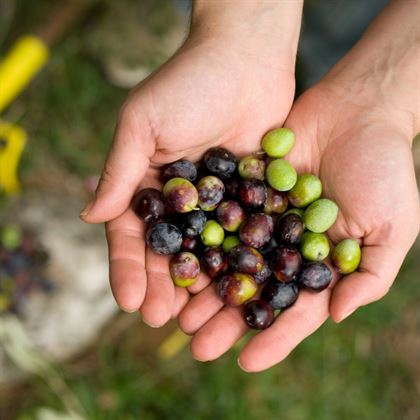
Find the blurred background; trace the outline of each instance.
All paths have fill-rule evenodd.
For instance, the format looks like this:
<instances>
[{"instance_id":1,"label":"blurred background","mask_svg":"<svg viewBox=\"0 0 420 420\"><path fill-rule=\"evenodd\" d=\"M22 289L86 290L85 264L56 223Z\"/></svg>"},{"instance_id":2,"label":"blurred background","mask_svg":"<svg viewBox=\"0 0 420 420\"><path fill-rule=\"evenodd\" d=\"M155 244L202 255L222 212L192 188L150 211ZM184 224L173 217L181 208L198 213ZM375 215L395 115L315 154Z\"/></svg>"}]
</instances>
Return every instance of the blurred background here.
<instances>
[{"instance_id":1,"label":"blurred background","mask_svg":"<svg viewBox=\"0 0 420 420\"><path fill-rule=\"evenodd\" d=\"M106 245L102 226L86 226L77 219L78 212L94 191L112 136L117 113L129 89L167 59L181 43L188 30L189 1L179 0L37 0L0 0L0 55L14 62L8 71L17 85L24 80L29 57L43 70L11 103L0 103L0 271L0 419L238 419L397 419L420 420L420 246L418 241L406 259L396 284L384 299L360 310L338 326L329 321L303 343L280 365L260 374L245 374L235 365L241 343L216 362L200 363L193 360L188 350L188 338L177 331L176 321L156 331L143 324L138 314L122 314L112 299L108 286ZM308 0L306 6L297 70L299 92L311 85L356 41L367 24L383 5L384 1L359 2L333 1L323 3ZM19 38L28 34L38 34L51 45L50 55L31 38ZM416 139L413 151L418 177L420 173L420 141ZM0 71L0 91L11 91L4 67Z\"/></svg>"}]
</instances>

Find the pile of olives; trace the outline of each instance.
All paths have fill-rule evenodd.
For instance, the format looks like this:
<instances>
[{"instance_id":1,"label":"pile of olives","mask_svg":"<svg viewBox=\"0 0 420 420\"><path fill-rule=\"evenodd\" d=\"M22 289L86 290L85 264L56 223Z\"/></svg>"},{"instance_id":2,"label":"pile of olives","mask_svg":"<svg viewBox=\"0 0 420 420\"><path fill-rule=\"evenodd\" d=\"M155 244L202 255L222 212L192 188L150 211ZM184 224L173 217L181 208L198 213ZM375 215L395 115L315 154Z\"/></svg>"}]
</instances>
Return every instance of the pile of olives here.
<instances>
[{"instance_id":1,"label":"pile of olives","mask_svg":"<svg viewBox=\"0 0 420 420\"><path fill-rule=\"evenodd\" d=\"M23 317L25 314L25 304L30 297L30 293L43 293L48 294L54 291L54 285L46 276L47 263L49 258L48 254L38 241L34 233L15 224L5 224L0 227L0 315L8 313L13 313Z\"/></svg>"},{"instance_id":2,"label":"pile of olives","mask_svg":"<svg viewBox=\"0 0 420 420\"><path fill-rule=\"evenodd\" d=\"M149 224L146 235L147 245L155 252L163 255L174 254L170 262L170 274L176 286L185 287L194 285L202 269L216 283L219 297L226 305L237 306L244 304L244 319L251 328L262 329L269 327L274 320L276 313L289 307L296 301L301 287L318 293L328 287L333 277L332 269L324 261L329 255L338 273L347 274L357 269L361 256L359 244L355 239L346 239L337 244L332 253L330 242L325 232L335 223L339 209L333 201L322 197L322 182L316 175L308 173L298 175L292 165L283 158L295 144L295 134L288 128L278 128L267 133L262 140L262 151L238 160L231 152L220 147L208 149L199 165L184 159L163 166L160 175L164 190L147 188L140 191L133 197L132 208L139 217ZM253 300L260 288L259 298Z\"/></svg>"}]
</instances>

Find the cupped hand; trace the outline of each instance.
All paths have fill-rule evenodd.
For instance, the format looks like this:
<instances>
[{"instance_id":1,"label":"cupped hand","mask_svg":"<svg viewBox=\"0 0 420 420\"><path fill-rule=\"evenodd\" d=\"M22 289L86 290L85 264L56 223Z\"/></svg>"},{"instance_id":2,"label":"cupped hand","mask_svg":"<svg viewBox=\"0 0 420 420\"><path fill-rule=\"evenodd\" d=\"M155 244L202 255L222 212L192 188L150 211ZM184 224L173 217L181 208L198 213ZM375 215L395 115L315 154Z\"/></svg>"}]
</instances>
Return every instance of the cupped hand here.
<instances>
[{"instance_id":1,"label":"cupped hand","mask_svg":"<svg viewBox=\"0 0 420 420\"><path fill-rule=\"evenodd\" d=\"M109 251L111 288L120 308L130 312L140 309L144 320L152 326L159 326L178 313L189 297L188 292L173 285L169 275L167 257L156 255L145 249L145 225L136 218L129 206L132 197L137 189L158 185L158 167L183 157L196 162L209 147L220 145L239 155L256 150L262 135L271 128L282 125L291 107L294 94L294 80L293 63L261 59L261 55L244 46L217 39L203 40L191 36L172 59L131 92L120 114L113 144L105 165L95 199L81 215L84 220L91 223L107 222L106 228ZM193 291L206 284L207 279L203 277Z\"/></svg>"},{"instance_id":2,"label":"cupped hand","mask_svg":"<svg viewBox=\"0 0 420 420\"><path fill-rule=\"evenodd\" d=\"M368 104L361 99L359 91L345 91L328 80L319 84L301 96L294 106L285 124L296 133L296 145L287 158L296 168L298 173L311 172L319 175L323 183L323 195L335 201L340 208L337 223L327 232L334 244L345 238L356 238L362 246L362 261L357 271L333 283L329 288L317 294L302 290L295 305L281 313L272 326L251 338L243 348L238 362L245 371L261 371L281 361L303 340L321 326L330 315L336 322L340 322L359 307L379 299L386 294L393 282L409 249L417 236L419 228L419 205L410 142L414 135L410 114L388 106L375 94L379 101L378 105ZM215 285L211 284L199 294L193 297L180 314L180 326L188 333L194 335L191 345L193 355L199 360L205 361L215 359L225 352L248 331L240 308L224 307L216 295Z\"/></svg>"}]
</instances>

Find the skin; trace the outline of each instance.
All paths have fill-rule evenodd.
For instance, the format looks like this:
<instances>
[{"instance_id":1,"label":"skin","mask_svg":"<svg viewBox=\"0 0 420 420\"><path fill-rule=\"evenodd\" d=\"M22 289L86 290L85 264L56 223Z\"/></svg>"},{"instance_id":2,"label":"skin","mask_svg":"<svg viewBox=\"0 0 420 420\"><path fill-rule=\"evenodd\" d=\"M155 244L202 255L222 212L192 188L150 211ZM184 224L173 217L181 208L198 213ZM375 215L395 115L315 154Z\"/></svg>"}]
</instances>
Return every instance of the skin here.
<instances>
[{"instance_id":1,"label":"skin","mask_svg":"<svg viewBox=\"0 0 420 420\"><path fill-rule=\"evenodd\" d=\"M270 328L251 338L242 349L238 362L242 369L251 372L264 370L280 362L303 340L319 328L330 315L337 322L341 322L359 307L380 299L388 292L408 251L419 232L419 204L410 143L420 128L416 100L420 87L415 77L419 63L412 48L418 48L419 33L415 26L413 2L395 2L385 9L359 43L320 83L301 96L294 106L285 124L296 132L297 144L288 157L299 172L309 171L319 175L324 184L324 195L337 202L341 210L337 222L327 233L335 244L345 237L357 238L362 245L362 260L359 270L337 282L337 279L321 293L301 292L295 305L280 315ZM193 336L191 347L194 358L204 361L212 360L223 354L247 332L242 320L240 311L234 308L223 308L214 300L211 286L194 297L181 313L179 318L181 327ZM405 21L403 33L399 30ZM212 306L202 307L207 302Z\"/></svg>"},{"instance_id":2,"label":"skin","mask_svg":"<svg viewBox=\"0 0 420 420\"><path fill-rule=\"evenodd\" d=\"M194 2L191 32L183 46L169 61L130 93L119 115L114 141L106 162L95 198L81 213L81 218L88 223L105 223L109 250L111 288L119 307L128 312L140 311L145 322L152 326L161 326L177 314L189 298L188 292L175 287L170 279L167 257L158 256L146 249L144 239L145 227L129 207L130 200L136 190L150 186L159 188L158 175L160 166L183 157L194 161L199 159L209 147L222 146L239 155L245 155L257 149L261 138L268 130L283 124L292 105L295 85L294 68L302 5L301 1L264 3L254 0L243 0L240 10L234 1L217 2L201 0ZM189 288L190 293L196 293L207 285L209 280L203 274L195 285ZM267 95L275 86L279 94Z\"/></svg>"},{"instance_id":3,"label":"skin","mask_svg":"<svg viewBox=\"0 0 420 420\"><path fill-rule=\"evenodd\" d=\"M261 23L253 2L244 2L240 14L252 4L250 16L232 18L233 2L197 2L196 17L197 28L174 58L131 94L121 114L113 147L108 158L95 201L81 216L88 222L107 222L107 235L110 251L110 275L113 292L119 305L130 312L140 309L145 321L156 326L162 325L172 316L179 314L179 324L184 331L194 335L190 348L196 360L212 360L223 354L246 333L240 308L225 308L216 294L215 287L203 276L189 289L195 296L185 305L189 296L171 284L167 259L145 250L143 225L127 207L136 188L156 185L157 166L184 156L195 160L210 146L221 145L241 155L257 150L262 135L273 127L282 125L291 105L294 87L293 68L295 51L290 29L278 24L281 20L295 27L300 25L284 13L262 13L265 19L276 18L273 24L246 26L249 21ZM381 298L387 292L419 230L419 204L410 147L411 140L420 129L416 94L419 90L416 53L420 36L416 21L416 2L392 2L373 24L359 43L332 70L321 82L299 98L284 125L296 132L296 145L288 157L299 173L312 172L320 176L324 185L324 195L337 203L341 210L336 224L328 233L334 243L346 237L358 238L363 246L361 269L318 294L302 291L295 305L283 313L270 328L251 338L242 351L238 361L243 370L255 372L263 370L281 361L305 338L316 330L330 315L338 323L359 307ZM280 47L275 30L282 28L289 45ZM257 31L266 30L269 35L258 49L253 47L265 37ZM299 2L275 2L277 7L291 7ZM222 9L204 12L207 5L221 5ZM286 59L273 64L276 54ZM255 35L251 40L246 35L251 29ZM300 12L290 13L299 20ZM272 86L277 86L276 94L272 95ZM269 44L274 37L276 47Z\"/></svg>"}]
</instances>

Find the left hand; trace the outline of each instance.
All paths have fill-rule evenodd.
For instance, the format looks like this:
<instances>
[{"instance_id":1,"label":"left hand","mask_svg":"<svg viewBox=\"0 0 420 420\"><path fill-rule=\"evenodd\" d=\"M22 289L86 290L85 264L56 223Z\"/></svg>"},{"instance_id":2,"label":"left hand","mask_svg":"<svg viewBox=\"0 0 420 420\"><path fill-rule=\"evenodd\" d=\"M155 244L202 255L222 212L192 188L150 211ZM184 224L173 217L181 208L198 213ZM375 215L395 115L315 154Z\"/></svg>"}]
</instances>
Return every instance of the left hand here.
<instances>
[{"instance_id":1,"label":"left hand","mask_svg":"<svg viewBox=\"0 0 420 420\"><path fill-rule=\"evenodd\" d=\"M332 75L302 95L295 104L285 124L296 133L297 143L287 158L296 168L298 173L311 172L320 176L324 186L323 196L334 200L340 208L337 223L327 232L334 243L346 238L357 238L362 246L362 259L359 269L319 294L302 290L295 305L281 314L271 327L250 339L243 349L238 361L243 370L255 372L266 369L281 361L303 340L321 326L330 315L336 322L340 322L361 306L380 299L387 293L419 231L419 201L410 146L416 132L415 117L409 110L413 98L406 98L410 93L382 85L387 78L374 73L370 78L345 78L332 71ZM187 333L194 334L191 345L193 356L202 361L215 359L224 353L249 330L242 318L242 308L224 307L217 297L214 285L210 285L191 300L181 313L179 319L181 327Z\"/></svg>"}]
</instances>

